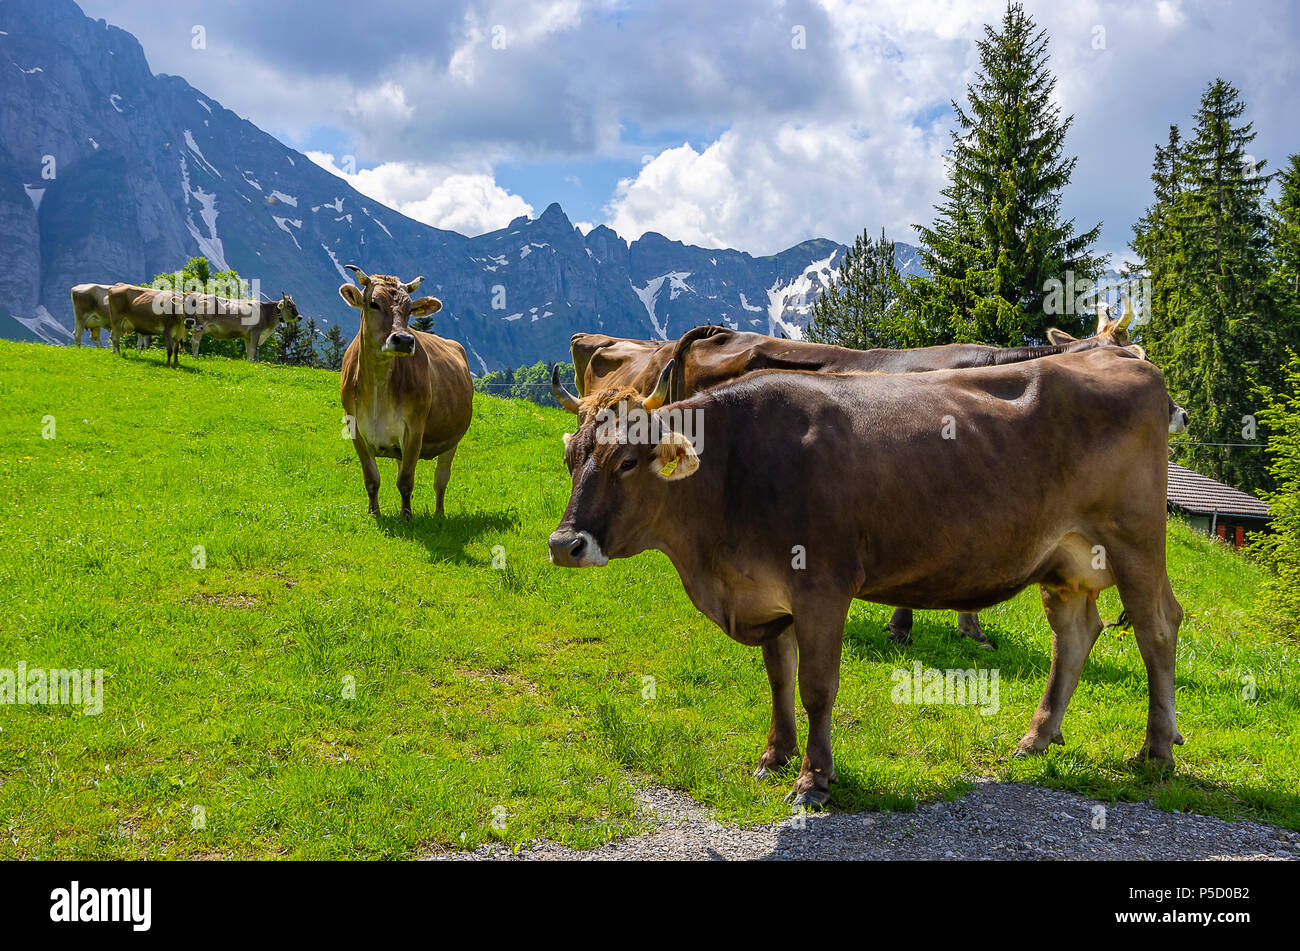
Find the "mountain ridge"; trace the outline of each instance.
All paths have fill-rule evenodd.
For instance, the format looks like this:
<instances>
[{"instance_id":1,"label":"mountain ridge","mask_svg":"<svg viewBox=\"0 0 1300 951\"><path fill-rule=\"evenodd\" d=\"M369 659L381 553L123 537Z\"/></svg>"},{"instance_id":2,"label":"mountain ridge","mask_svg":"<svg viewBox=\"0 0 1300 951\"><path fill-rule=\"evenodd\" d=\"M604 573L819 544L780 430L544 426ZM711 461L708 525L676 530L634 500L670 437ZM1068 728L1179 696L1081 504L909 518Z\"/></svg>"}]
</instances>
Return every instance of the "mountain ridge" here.
<instances>
[{"instance_id":1,"label":"mountain ridge","mask_svg":"<svg viewBox=\"0 0 1300 951\"><path fill-rule=\"evenodd\" d=\"M85 16L73 0L0 0L0 67L14 74L0 89L0 253L10 265L0 276L0 306L30 333L55 343L73 325L68 289L77 282L146 281L198 254L259 282L263 294L292 293L303 313L354 334L358 317L337 295L338 283L351 280L344 263L409 279L424 273L426 290L444 301L434 330L465 345L474 372L566 357L572 332L590 331L637 338L668 337L705 322L796 337L806 323L815 297L835 273L846 248L825 238L808 239L772 256L692 246L651 231L629 243L603 224L582 235L555 201L535 218L520 216L501 229L472 237L426 225L378 203L180 78L151 72L141 43L128 31ZM906 270L916 271L916 250L900 242L895 253Z\"/></svg>"}]
</instances>

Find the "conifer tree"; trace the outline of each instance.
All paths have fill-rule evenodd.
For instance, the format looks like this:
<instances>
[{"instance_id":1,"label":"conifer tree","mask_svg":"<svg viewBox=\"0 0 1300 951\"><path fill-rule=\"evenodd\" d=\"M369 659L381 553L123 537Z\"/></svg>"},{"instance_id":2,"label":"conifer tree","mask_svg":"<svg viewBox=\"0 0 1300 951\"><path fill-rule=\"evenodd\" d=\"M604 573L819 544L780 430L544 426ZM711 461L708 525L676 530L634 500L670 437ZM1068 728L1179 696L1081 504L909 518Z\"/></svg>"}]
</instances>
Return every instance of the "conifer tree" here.
<instances>
[{"instance_id":1,"label":"conifer tree","mask_svg":"<svg viewBox=\"0 0 1300 951\"><path fill-rule=\"evenodd\" d=\"M1049 68L1048 40L1019 3L1009 3L999 29L986 24L984 37L978 44L981 68L967 90L968 105L952 104L958 120L948 155L949 182L931 226L916 226L921 238L921 260L928 274L908 278L902 300L912 343L981 342L996 344L1043 343L1050 326L1081 334L1091 329L1077 305L1107 262L1092 252L1101 224L1077 234L1074 221L1061 219L1061 199L1078 159L1064 156L1064 141L1074 117L1062 117L1052 98L1056 80Z\"/></svg>"},{"instance_id":2,"label":"conifer tree","mask_svg":"<svg viewBox=\"0 0 1300 951\"><path fill-rule=\"evenodd\" d=\"M1261 173L1265 165L1246 151L1255 134L1250 123L1240 122L1246 107L1234 87L1216 78L1203 94L1191 139L1184 144L1171 130L1170 144L1157 150L1153 175L1155 202L1135 227L1132 245L1152 286L1146 305L1149 320L1141 336L1150 358L1163 369L1172 397L1190 412L1194 440L1179 441L1174 458L1205 475L1248 490L1258 490L1272 483L1262 448L1268 434L1257 419L1257 387L1279 388L1288 344L1295 344L1292 326L1275 296L1276 284L1270 261L1270 222L1264 206L1264 193L1272 176Z\"/></svg>"},{"instance_id":3,"label":"conifer tree","mask_svg":"<svg viewBox=\"0 0 1300 951\"><path fill-rule=\"evenodd\" d=\"M897 317L896 304L901 285L894 256L895 244L887 239L882 228L879 240L873 240L865 230L845 252L838 274L816 299L807 335L811 341L858 349L903 346L890 323Z\"/></svg>"}]
</instances>

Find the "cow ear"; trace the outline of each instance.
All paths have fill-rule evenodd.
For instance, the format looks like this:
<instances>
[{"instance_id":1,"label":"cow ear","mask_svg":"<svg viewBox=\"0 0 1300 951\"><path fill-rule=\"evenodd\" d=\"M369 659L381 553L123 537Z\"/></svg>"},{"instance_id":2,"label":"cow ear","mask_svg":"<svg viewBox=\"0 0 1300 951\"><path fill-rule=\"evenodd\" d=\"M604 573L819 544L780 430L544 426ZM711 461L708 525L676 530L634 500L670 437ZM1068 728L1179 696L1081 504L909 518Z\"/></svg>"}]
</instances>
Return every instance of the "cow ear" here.
<instances>
[{"instance_id":1,"label":"cow ear","mask_svg":"<svg viewBox=\"0 0 1300 951\"><path fill-rule=\"evenodd\" d=\"M690 439L681 433L668 430L656 447L655 456L655 474L667 481L675 481L687 478L698 470L700 461Z\"/></svg>"},{"instance_id":2,"label":"cow ear","mask_svg":"<svg viewBox=\"0 0 1300 951\"><path fill-rule=\"evenodd\" d=\"M428 296L416 300L412 304L410 312L411 316L421 317L436 313L442 309L442 303L436 297Z\"/></svg>"},{"instance_id":3,"label":"cow ear","mask_svg":"<svg viewBox=\"0 0 1300 951\"><path fill-rule=\"evenodd\" d=\"M340 286L339 293L343 300L353 307L358 308L362 307L363 294L360 288L353 284L345 284Z\"/></svg>"},{"instance_id":4,"label":"cow ear","mask_svg":"<svg viewBox=\"0 0 1300 951\"><path fill-rule=\"evenodd\" d=\"M1119 317L1106 321L1099 329L1098 336L1113 336L1118 328L1120 321Z\"/></svg>"},{"instance_id":5,"label":"cow ear","mask_svg":"<svg viewBox=\"0 0 1300 951\"><path fill-rule=\"evenodd\" d=\"M1054 345L1064 345L1078 340L1066 332L1056 328L1052 328L1047 331L1047 336L1050 343Z\"/></svg>"},{"instance_id":6,"label":"cow ear","mask_svg":"<svg viewBox=\"0 0 1300 951\"><path fill-rule=\"evenodd\" d=\"M567 449L574 435L574 434L566 432L562 434L562 440L565 447L567 451Z\"/></svg>"}]
</instances>

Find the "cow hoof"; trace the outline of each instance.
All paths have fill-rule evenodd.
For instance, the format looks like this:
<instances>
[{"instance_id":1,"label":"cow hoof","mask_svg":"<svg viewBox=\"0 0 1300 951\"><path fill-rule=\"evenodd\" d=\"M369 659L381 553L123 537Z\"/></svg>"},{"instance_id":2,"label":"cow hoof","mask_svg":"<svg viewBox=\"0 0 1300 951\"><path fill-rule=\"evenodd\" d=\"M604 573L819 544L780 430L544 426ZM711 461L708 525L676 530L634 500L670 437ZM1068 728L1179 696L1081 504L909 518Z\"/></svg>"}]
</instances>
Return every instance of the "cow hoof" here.
<instances>
[{"instance_id":1,"label":"cow hoof","mask_svg":"<svg viewBox=\"0 0 1300 951\"><path fill-rule=\"evenodd\" d=\"M814 789L795 794L793 790L786 796L784 801L796 809L806 809L812 811L821 811L830 799L829 793Z\"/></svg>"},{"instance_id":2,"label":"cow hoof","mask_svg":"<svg viewBox=\"0 0 1300 951\"><path fill-rule=\"evenodd\" d=\"M1146 745L1129 761L1131 767L1142 770L1151 770L1162 775L1171 774L1175 768L1172 754L1160 755L1152 753Z\"/></svg>"},{"instance_id":3,"label":"cow hoof","mask_svg":"<svg viewBox=\"0 0 1300 951\"><path fill-rule=\"evenodd\" d=\"M887 624L884 629L888 636L888 641L903 646L911 646L913 642L910 631L900 631Z\"/></svg>"}]
</instances>

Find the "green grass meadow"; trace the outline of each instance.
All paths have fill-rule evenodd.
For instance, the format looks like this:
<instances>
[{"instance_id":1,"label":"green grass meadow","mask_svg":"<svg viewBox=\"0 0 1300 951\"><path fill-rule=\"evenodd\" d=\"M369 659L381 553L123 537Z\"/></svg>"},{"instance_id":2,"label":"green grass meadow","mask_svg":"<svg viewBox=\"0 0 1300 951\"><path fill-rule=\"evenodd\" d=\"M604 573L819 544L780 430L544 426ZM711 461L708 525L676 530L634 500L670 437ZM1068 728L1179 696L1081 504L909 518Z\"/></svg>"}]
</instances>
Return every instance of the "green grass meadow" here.
<instances>
[{"instance_id":1,"label":"green grass meadow","mask_svg":"<svg viewBox=\"0 0 1300 951\"><path fill-rule=\"evenodd\" d=\"M545 543L569 497L560 436L573 422L562 412L476 394L474 421L455 462L444 521L433 518L433 465L419 467L413 523L399 521L394 463L381 459L383 520L368 517L358 462L344 435L337 374L207 357L168 371L162 355L0 342L0 667L104 669L103 713L56 705L0 705L0 858L408 858L498 842L515 847L543 837L582 849L644 830L634 795L638 784L657 783L687 791L732 824L779 820L794 771L770 781L750 778L766 736L770 699L759 650L735 644L692 608L668 560L655 552L581 572L550 567ZM1159 807L1300 826L1300 683L1295 632L1261 632L1247 622L1260 572L1236 554L1171 523L1169 568L1186 614L1178 650L1178 724L1188 740L1169 779L1127 764L1142 742L1147 706L1145 673L1132 635L1107 630L1094 650L1063 727L1068 745L1027 761L1009 758L1046 684L1051 642L1035 589L981 615L996 652L958 638L952 613L918 613L913 648L886 642L887 608L857 603L849 619L834 733L837 773L833 807L848 810L908 809L925 800L960 795L978 775L1069 789L1110 800L1150 799ZM891 671L917 661L934 668L997 667L1001 709L989 716L970 706L893 704ZM1120 613L1113 589L1101 598L1106 620Z\"/></svg>"}]
</instances>

